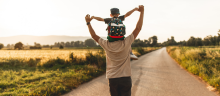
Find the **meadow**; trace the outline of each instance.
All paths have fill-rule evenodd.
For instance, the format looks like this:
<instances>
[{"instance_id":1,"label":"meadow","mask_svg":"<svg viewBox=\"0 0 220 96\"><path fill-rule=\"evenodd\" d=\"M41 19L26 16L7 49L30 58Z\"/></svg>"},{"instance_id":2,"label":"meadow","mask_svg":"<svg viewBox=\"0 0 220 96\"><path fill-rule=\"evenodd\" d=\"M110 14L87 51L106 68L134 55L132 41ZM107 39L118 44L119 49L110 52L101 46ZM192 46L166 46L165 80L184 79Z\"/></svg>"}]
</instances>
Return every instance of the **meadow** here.
<instances>
[{"instance_id":1,"label":"meadow","mask_svg":"<svg viewBox=\"0 0 220 96\"><path fill-rule=\"evenodd\" d=\"M174 46L172 47L168 47L167 50L171 57L175 59L180 65L190 72L195 75L197 75L200 77L210 85L214 87L219 93L220 91L220 47L216 46L209 46L191 47L178 47Z\"/></svg>"},{"instance_id":2,"label":"meadow","mask_svg":"<svg viewBox=\"0 0 220 96\"><path fill-rule=\"evenodd\" d=\"M91 49L65 48L67 49L56 49L50 50L52 49L30 50L0 50L0 96L13 96L22 95L26 96L30 95L39 96L59 96L70 91L85 82L87 82L96 77L101 75L105 73L106 63L106 59L104 50L99 48ZM160 47L147 47L143 48L134 48L133 51L138 57L144 54L160 48Z\"/></svg>"}]
</instances>

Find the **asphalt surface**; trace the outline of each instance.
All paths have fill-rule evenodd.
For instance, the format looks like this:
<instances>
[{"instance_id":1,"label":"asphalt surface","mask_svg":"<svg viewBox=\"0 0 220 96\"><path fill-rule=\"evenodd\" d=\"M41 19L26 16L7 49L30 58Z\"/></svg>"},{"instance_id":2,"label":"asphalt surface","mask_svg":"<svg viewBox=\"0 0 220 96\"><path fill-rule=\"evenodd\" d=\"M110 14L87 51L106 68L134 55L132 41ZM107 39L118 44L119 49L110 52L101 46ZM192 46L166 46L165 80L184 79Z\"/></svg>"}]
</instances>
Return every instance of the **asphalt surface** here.
<instances>
[{"instance_id":1,"label":"asphalt surface","mask_svg":"<svg viewBox=\"0 0 220 96\"><path fill-rule=\"evenodd\" d=\"M215 93L216 92L210 91L209 90L207 84L203 82L182 68L170 57L166 51L166 47L158 50L154 51L142 56L137 60L131 62L132 72L132 96L220 96ZM110 96L108 82L104 74L103 76L98 77L87 83L80 85L79 87L64 95L62 96Z\"/></svg>"}]
</instances>

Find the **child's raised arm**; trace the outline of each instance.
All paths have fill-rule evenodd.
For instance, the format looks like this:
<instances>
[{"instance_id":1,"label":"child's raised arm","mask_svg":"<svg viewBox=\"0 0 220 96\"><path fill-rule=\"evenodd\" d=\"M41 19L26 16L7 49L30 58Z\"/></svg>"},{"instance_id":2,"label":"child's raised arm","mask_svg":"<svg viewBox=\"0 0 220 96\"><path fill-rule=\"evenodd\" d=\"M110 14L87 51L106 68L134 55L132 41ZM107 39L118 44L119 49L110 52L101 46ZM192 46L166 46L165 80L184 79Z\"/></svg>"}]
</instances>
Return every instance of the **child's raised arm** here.
<instances>
[{"instance_id":1,"label":"child's raised arm","mask_svg":"<svg viewBox=\"0 0 220 96\"><path fill-rule=\"evenodd\" d=\"M99 17L92 16L92 17L90 18L95 19L99 21L104 21L104 19Z\"/></svg>"},{"instance_id":2,"label":"child's raised arm","mask_svg":"<svg viewBox=\"0 0 220 96\"><path fill-rule=\"evenodd\" d=\"M125 14L124 18L125 18L131 15L134 11L138 11L138 8L135 8Z\"/></svg>"}]
</instances>

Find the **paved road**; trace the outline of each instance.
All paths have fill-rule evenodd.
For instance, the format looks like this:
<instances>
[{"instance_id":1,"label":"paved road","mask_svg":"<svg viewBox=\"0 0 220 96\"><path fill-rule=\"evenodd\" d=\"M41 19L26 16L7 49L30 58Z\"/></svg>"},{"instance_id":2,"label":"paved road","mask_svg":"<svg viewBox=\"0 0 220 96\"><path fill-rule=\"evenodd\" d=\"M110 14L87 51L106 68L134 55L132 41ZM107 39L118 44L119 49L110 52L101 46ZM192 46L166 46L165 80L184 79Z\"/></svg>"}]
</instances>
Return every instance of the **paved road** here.
<instances>
[{"instance_id":1,"label":"paved road","mask_svg":"<svg viewBox=\"0 0 220 96\"><path fill-rule=\"evenodd\" d=\"M131 62L132 70L132 96L218 96L217 94L207 89L207 85L199 80L194 76L190 74L179 66L168 54L166 51L166 48L163 48L158 50L147 54L140 57L139 60L133 61ZM110 96L109 93L108 81L105 77L105 75L103 75L97 78L96 78L91 81L80 86L76 89L72 90L70 93L63 95L66 96Z\"/></svg>"}]
</instances>

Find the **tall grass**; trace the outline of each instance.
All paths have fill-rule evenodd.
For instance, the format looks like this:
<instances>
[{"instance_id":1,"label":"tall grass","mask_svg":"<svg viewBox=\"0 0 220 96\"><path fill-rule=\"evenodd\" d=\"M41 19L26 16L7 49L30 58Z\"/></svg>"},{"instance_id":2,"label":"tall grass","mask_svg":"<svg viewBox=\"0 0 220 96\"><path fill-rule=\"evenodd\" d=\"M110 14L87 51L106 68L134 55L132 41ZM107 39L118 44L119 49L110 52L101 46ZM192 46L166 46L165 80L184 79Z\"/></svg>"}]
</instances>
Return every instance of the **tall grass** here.
<instances>
[{"instance_id":1,"label":"tall grass","mask_svg":"<svg viewBox=\"0 0 220 96\"><path fill-rule=\"evenodd\" d=\"M25 95L40 96L58 96L62 94L66 93L77 87L81 84L90 80L104 73L106 68L106 56L104 50L93 49L91 50L72 49L70 50L0 50L0 96L16 96L21 95L21 96ZM134 53L139 56L144 54L153 50L160 49L159 48L141 48L132 50Z\"/></svg>"},{"instance_id":2,"label":"tall grass","mask_svg":"<svg viewBox=\"0 0 220 96\"><path fill-rule=\"evenodd\" d=\"M190 72L201 77L204 80L214 87L220 92L220 52L219 48L213 47L213 49L209 48L211 47L206 48L202 47L168 47L167 50L168 52L171 56L173 58L182 66Z\"/></svg>"},{"instance_id":3,"label":"tall grass","mask_svg":"<svg viewBox=\"0 0 220 96\"><path fill-rule=\"evenodd\" d=\"M91 52L91 51L86 53L86 58L79 56L79 57L73 52L69 53L69 58L67 59L62 59L58 57L49 59L45 62L41 62L41 59L37 58L1 58L0 61L0 95L7 96L11 95L14 96L23 95L54 96L58 96L67 92L76 87L84 82L86 82L96 77L105 72L105 61L106 63L105 55L104 51L100 50L95 53ZM97 62L99 63L94 63Z\"/></svg>"},{"instance_id":4,"label":"tall grass","mask_svg":"<svg viewBox=\"0 0 220 96\"><path fill-rule=\"evenodd\" d=\"M140 56L153 51L161 48L162 47L135 47L137 48L132 48L134 49L133 53L137 56L139 57Z\"/></svg>"}]
</instances>

